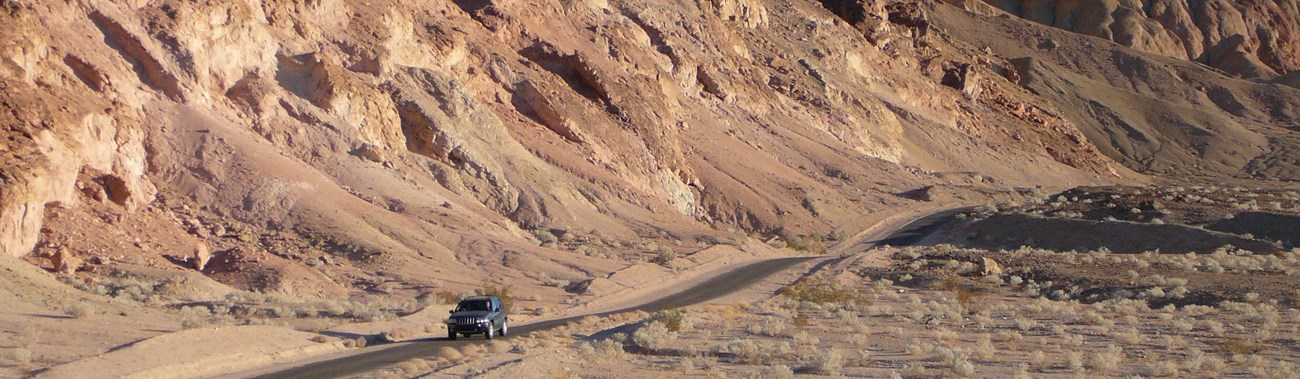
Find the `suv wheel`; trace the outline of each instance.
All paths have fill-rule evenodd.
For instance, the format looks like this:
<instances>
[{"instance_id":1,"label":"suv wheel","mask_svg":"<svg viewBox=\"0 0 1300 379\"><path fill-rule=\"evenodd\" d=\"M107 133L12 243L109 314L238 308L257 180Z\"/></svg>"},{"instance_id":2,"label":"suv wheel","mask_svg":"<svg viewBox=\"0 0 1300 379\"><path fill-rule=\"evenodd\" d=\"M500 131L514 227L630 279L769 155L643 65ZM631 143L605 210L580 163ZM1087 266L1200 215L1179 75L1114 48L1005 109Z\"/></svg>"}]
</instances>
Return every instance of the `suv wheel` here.
<instances>
[{"instance_id":1,"label":"suv wheel","mask_svg":"<svg viewBox=\"0 0 1300 379\"><path fill-rule=\"evenodd\" d=\"M457 340L458 336L457 333L449 329L448 334L448 339L453 341Z\"/></svg>"},{"instance_id":2,"label":"suv wheel","mask_svg":"<svg viewBox=\"0 0 1300 379\"><path fill-rule=\"evenodd\" d=\"M490 324L488 329L486 330L485 334L485 338L488 339L493 339L494 337L494 332L495 327Z\"/></svg>"},{"instance_id":3,"label":"suv wheel","mask_svg":"<svg viewBox=\"0 0 1300 379\"><path fill-rule=\"evenodd\" d=\"M503 321L503 323L500 329L500 335L502 336L506 336L508 331L508 323L507 321Z\"/></svg>"}]
</instances>

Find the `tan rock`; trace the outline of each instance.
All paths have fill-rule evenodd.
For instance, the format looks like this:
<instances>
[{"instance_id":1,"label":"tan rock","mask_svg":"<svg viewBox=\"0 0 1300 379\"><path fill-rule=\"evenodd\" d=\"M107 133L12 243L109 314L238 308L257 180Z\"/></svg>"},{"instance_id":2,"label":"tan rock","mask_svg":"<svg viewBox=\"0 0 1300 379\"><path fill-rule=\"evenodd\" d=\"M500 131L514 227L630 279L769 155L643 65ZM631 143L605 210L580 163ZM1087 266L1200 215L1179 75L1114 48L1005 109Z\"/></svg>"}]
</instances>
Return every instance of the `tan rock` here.
<instances>
[{"instance_id":1,"label":"tan rock","mask_svg":"<svg viewBox=\"0 0 1300 379\"><path fill-rule=\"evenodd\" d=\"M1003 273L1003 269L1001 265L997 262L991 258L983 257L981 261L981 275L986 276L1001 276Z\"/></svg>"},{"instance_id":2,"label":"tan rock","mask_svg":"<svg viewBox=\"0 0 1300 379\"><path fill-rule=\"evenodd\" d=\"M57 273L68 275L74 274L82 264L83 260L75 255L72 251L66 248L59 248L50 258L52 265Z\"/></svg>"},{"instance_id":3,"label":"tan rock","mask_svg":"<svg viewBox=\"0 0 1300 379\"><path fill-rule=\"evenodd\" d=\"M193 262L195 271L203 271L211 258L211 254L206 244L206 243L200 241L196 245L191 257L191 261Z\"/></svg>"}]
</instances>

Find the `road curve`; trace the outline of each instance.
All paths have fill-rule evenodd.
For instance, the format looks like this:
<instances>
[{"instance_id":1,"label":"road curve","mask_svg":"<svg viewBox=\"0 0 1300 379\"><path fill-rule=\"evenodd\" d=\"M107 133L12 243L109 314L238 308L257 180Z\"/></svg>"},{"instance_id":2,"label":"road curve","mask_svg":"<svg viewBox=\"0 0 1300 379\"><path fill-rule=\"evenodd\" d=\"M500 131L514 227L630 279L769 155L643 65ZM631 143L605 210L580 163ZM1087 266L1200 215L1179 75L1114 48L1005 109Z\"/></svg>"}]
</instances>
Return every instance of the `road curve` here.
<instances>
[{"instance_id":1,"label":"road curve","mask_svg":"<svg viewBox=\"0 0 1300 379\"><path fill-rule=\"evenodd\" d=\"M395 366L401 362L417 358L424 358L434 355L437 348L444 346L459 346L476 343L485 343L482 339L464 339L453 341L441 337L394 344L374 351L322 361L308 363L276 372L253 377L261 379L306 378L320 378L341 377ZM627 308L595 314L601 316L639 310L650 312L702 303L746 288L776 273L800 263L822 257L793 257L760 261L743 266L703 282L696 286L651 302ZM871 244L896 245L915 244L953 219L960 209L955 209L934 213L917 219L895 231L888 237ZM583 315L511 327L509 336L499 338L507 339L537 331L553 328L588 316Z\"/></svg>"}]
</instances>

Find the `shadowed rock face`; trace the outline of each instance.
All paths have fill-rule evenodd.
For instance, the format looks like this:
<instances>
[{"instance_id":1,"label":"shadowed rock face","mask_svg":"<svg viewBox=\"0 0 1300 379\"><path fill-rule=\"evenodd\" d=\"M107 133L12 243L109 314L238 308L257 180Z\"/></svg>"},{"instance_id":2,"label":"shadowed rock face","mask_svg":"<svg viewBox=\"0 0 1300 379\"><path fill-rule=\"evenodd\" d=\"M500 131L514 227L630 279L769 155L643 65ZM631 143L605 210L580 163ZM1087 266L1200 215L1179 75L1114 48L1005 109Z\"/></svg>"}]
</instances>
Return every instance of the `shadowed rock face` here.
<instances>
[{"instance_id":1,"label":"shadowed rock face","mask_svg":"<svg viewBox=\"0 0 1300 379\"><path fill-rule=\"evenodd\" d=\"M1013 19L992 8L986 15L942 11L932 19L935 26L978 46L986 46L993 54L1009 58L1016 82L1061 110L1065 119L1073 123L1106 155L1139 172L1190 177L1223 175L1240 177L1287 178L1300 172L1295 145L1299 137L1288 128L1300 118L1300 89L1230 77L1183 58L1171 58L1117 44L1101 42L1092 37L1055 28L1033 29L1034 21Z\"/></svg>"},{"instance_id":2,"label":"shadowed rock face","mask_svg":"<svg viewBox=\"0 0 1300 379\"><path fill-rule=\"evenodd\" d=\"M1019 214L1004 214L974 222L965 233L966 244L992 249L1012 249L1023 246L1061 251L1073 250L1082 252L1104 248L1113 252L1126 254L1156 251L1179 253L1193 252L1202 254L1209 253L1227 244L1262 254L1271 254L1282 250L1282 246L1275 243L1247 238L1227 233L1208 231L1199 228L1181 225L1159 225L1109 221L1100 221L1048 218Z\"/></svg>"},{"instance_id":3,"label":"shadowed rock face","mask_svg":"<svg viewBox=\"0 0 1300 379\"><path fill-rule=\"evenodd\" d=\"M1300 70L1300 4L1294 0L1246 0L1242 1L1212 0L1205 1L1177 0L1138 1L1132 0L1062 1L983 0L988 4L1033 21L1071 31L1101 38L1141 50L1162 55L1201 62L1235 76L1257 79L1272 79Z\"/></svg>"}]
</instances>

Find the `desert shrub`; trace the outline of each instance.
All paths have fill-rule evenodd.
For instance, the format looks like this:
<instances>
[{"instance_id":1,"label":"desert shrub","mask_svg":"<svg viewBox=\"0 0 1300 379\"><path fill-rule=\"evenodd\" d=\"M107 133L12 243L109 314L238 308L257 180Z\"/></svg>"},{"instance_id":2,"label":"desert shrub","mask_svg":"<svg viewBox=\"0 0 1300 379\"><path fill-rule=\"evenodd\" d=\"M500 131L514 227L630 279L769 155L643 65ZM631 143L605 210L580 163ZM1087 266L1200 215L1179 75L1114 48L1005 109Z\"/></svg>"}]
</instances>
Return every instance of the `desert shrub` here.
<instances>
[{"instance_id":1,"label":"desert shrub","mask_svg":"<svg viewBox=\"0 0 1300 379\"><path fill-rule=\"evenodd\" d=\"M597 257L608 257L603 248L595 246L586 245L582 245L577 247L574 251L577 253L582 254L586 256Z\"/></svg>"},{"instance_id":2,"label":"desert shrub","mask_svg":"<svg viewBox=\"0 0 1300 379\"><path fill-rule=\"evenodd\" d=\"M1202 350L1193 348L1189 350L1183 360L1183 369L1184 369L1190 372L1197 372L1202 370L1202 368L1205 364L1205 360L1206 356Z\"/></svg>"},{"instance_id":3,"label":"desert shrub","mask_svg":"<svg viewBox=\"0 0 1300 379\"><path fill-rule=\"evenodd\" d=\"M483 296L497 296L500 300L503 308L509 312L514 311L514 300L509 286L496 286L488 285L475 290L476 295Z\"/></svg>"},{"instance_id":4,"label":"desert shrub","mask_svg":"<svg viewBox=\"0 0 1300 379\"><path fill-rule=\"evenodd\" d=\"M1150 375L1154 377L1173 377L1177 376L1179 371L1177 365L1171 361L1160 361L1152 364L1148 369Z\"/></svg>"},{"instance_id":5,"label":"desert shrub","mask_svg":"<svg viewBox=\"0 0 1300 379\"><path fill-rule=\"evenodd\" d=\"M695 346L689 345L680 349L678 352L680 356L691 358L697 358L701 357L701 353Z\"/></svg>"},{"instance_id":6,"label":"desert shrub","mask_svg":"<svg viewBox=\"0 0 1300 379\"><path fill-rule=\"evenodd\" d=\"M1065 365L1068 370L1072 372L1082 372L1084 365L1083 356L1080 352L1067 352L1065 359Z\"/></svg>"},{"instance_id":7,"label":"desert shrub","mask_svg":"<svg viewBox=\"0 0 1300 379\"><path fill-rule=\"evenodd\" d=\"M943 346L936 346L931 352L928 358L931 361L941 363L948 363L958 356L958 352L950 348Z\"/></svg>"},{"instance_id":8,"label":"desert shrub","mask_svg":"<svg viewBox=\"0 0 1300 379\"><path fill-rule=\"evenodd\" d=\"M763 357L762 351L756 343L748 339L739 339L731 342L726 346L725 351L732 354L740 363L758 364L765 363Z\"/></svg>"},{"instance_id":9,"label":"desert shrub","mask_svg":"<svg viewBox=\"0 0 1300 379\"><path fill-rule=\"evenodd\" d=\"M1162 338L1161 345L1168 349L1174 350L1181 349L1187 345L1186 339L1181 336L1175 335L1163 335Z\"/></svg>"},{"instance_id":10,"label":"desert shrub","mask_svg":"<svg viewBox=\"0 0 1300 379\"><path fill-rule=\"evenodd\" d=\"M812 361L808 366L810 371L822 374L837 376L844 363L843 355L838 349L832 348L821 354L814 355Z\"/></svg>"},{"instance_id":11,"label":"desert shrub","mask_svg":"<svg viewBox=\"0 0 1300 379\"><path fill-rule=\"evenodd\" d=\"M412 377L421 372L430 369L430 367L427 362L422 359L416 358L416 359L405 361L398 364L395 368L403 375Z\"/></svg>"},{"instance_id":12,"label":"desert shrub","mask_svg":"<svg viewBox=\"0 0 1300 379\"><path fill-rule=\"evenodd\" d=\"M977 337L975 346L972 351L972 356L977 359L986 360L993 358L997 351L997 350L993 344L991 337L987 334L982 334Z\"/></svg>"},{"instance_id":13,"label":"desert shrub","mask_svg":"<svg viewBox=\"0 0 1300 379\"><path fill-rule=\"evenodd\" d=\"M610 359L616 359L625 353L623 344L612 339L600 340L602 341L589 342L585 341L578 344L576 349L579 355L589 361L596 361Z\"/></svg>"},{"instance_id":14,"label":"desert shrub","mask_svg":"<svg viewBox=\"0 0 1300 379\"><path fill-rule=\"evenodd\" d=\"M1111 336L1117 341L1129 345L1137 345L1143 343L1146 337L1141 332L1134 328L1128 328L1116 332Z\"/></svg>"},{"instance_id":15,"label":"desert shrub","mask_svg":"<svg viewBox=\"0 0 1300 379\"><path fill-rule=\"evenodd\" d=\"M957 339L958 335L957 332L950 330L950 329L942 327L934 331L934 339L940 341L947 342L951 342Z\"/></svg>"},{"instance_id":16,"label":"desert shrub","mask_svg":"<svg viewBox=\"0 0 1300 379\"><path fill-rule=\"evenodd\" d=\"M1268 365L1266 360L1260 359L1249 361L1246 370L1251 377L1260 378L1296 378L1293 367L1288 363L1284 362L1277 362L1277 364L1271 367Z\"/></svg>"},{"instance_id":17,"label":"desert shrub","mask_svg":"<svg viewBox=\"0 0 1300 379\"><path fill-rule=\"evenodd\" d=\"M790 285L785 286L780 289L779 293L789 298L802 302L810 302L818 304L844 304L859 300L858 295L850 289L845 289L834 283L826 281L818 282L814 282L808 279L802 279Z\"/></svg>"},{"instance_id":18,"label":"desert shrub","mask_svg":"<svg viewBox=\"0 0 1300 379\"><path fill-rule=\"evenodd\" d=\"M1012 379L1033 379L1033 375L1029 371L1029 365L1022 363L1016 365L1012 375Z\"/></svg>"},{"instance_id":19,"label":"desert shrub","mask_svg":"<svg viewBox=\"0 0 1300 379\"><path fill-rule=\"evenodd\" d=\"M638 347L651 350L657 350L665 348L671 345L677 339L677 333L670 330L664 323L656 321L652 321L640 327L632 335L632 343Z\"/></svg>"},{"instance_id":20,"label":"desert shrub","mask_svg":"<svg viewBox=\"0 0 1300 379\"><path fill-rule=\"evenodd\" d=\"M925 365L918 363L909 363L911 362L903 364L903 372L901 376L905 378L922 378L927 376Z\"/></svg>"},{"instance_id":21,"label":"desert shrub","mask_svg":"<svg viewBox=\"0 0 1300 379\"><path fill-rule=\"evenodd\" d=\"M63 307L63 312L68 316L79 319L86 317L94 313L94 308L90 304L82 303L72 303Z\"/></svg>"},{"instance_id":22,"label":"desert shrub","mask_svg":"<svg viewBox=\"0 0 1300 379\"><path fill-rule=\"evenodd\" d=\"M182 308L180 312L182 329L191 329L203 326L212 315L211 311L207 307L195 306L187 306Z\"/></svg>"},{"instance_id":23,"label":"desert shrub","mask_svg":"<svg viewBox=\"0 0 1300 379\"><path fill-rule=\"evenodd\" d=\"M948 368L949 373L954 377L969 377L975 374L975 366L963 355L956 355L951 362Z\"/></svg>"},{"instance_id":24,"label":"desert shrub","mask_svg":"<svg viewBox=\"0 0 1300 379\"><path fill-rule=\"evenodd\" d=\"M74 284L77 288L100 295L143 303L154 304L161 301L161 293L165 292L176 284L174 281L154 281L132 276L115 276L101 278L92 285L81 282Z\"/></svg>"},{"instance_id":25,"label":"desert shrub","mask_svg":"<svg viewBox=\"0 0 1300 379\"><path fill-rule=\"evenodd\" d=\"M1097 312L1093 310L1085 310L1079 318L1078 321L1081 323L1088 325L1102 325L1104 322L1109 320Z\"/></svg>"},{"instance_id":26,"label":"desert shrub","mask_svg":"<svg viewBox=\"0 0 1300 379\"><path fill-rule=\"evenodd\" d=\"M537 228L532 231L533 235L537 238L540 244L544 245L548 245L558 243L559 239L549 229L543 228Z\"/></svg>"},{"instance_id":27,"label":"desert shrub","mask_svg":"<svg viewBox=\"0 0 1300 379\"><path fill-rule=\"evenodd\" d=\"M966 309L978 309L982 303L980 300L982 298L982 294L966 286L958 286L954 291L959 304Z\"/></svg>"},{"instance_id":28,"label":"desert shrub","mask_svg":"<svg viewBox=\"0 0 1300 379\"><path fill-rule=\"evenodd\" d=\"M913 355L926 355L931 354L935 350L935 346L927 342L922 341L917 339L912 339L909 344L906 348L906 353Z\"/></svg>"},{"instance_id":29,"label":"desert shrub","mask_svg":"<svg viewBox=\"0 0 1300 379\"><path fill-rule=\"evenodd\" d=\"M693 326L693 322L687 314L678 309L670 309L657 312L652 316L653 321L661 323L671 332L680 332L684 330L689 330Z\"/></svg>"},{"instance_id":30,"label":"desert shrub","mask_svg":"<svg viewBox=\"0 0 1300 379\"><path fill-rule=\"evenodd\" d=\"M1036 371L1042 371L1048 368L1050 365L1044 352L1040 350L1036 350L1031 353L1029 358L1030 360L1030 367Z\"/></svg>"},{"instance_id":31,"label":"desert shrub","mask_svg":"<svg viewBox=\"0 0 1300 379\"><path fill-rule=\"evenodd\" d=\"M382 300L363 303L345 300L326 299L310 301L306 301L293 297L245 292L238 292L227 295L224 300L207 304L205 308L222 317L229 316L252 320L260 318L312 317L343 318L364 321L374 321L394 318L399 313L410 313L422 308L423 302L419 300L401 301L392 301Z\"/></svg>"},{"instance_id":32,"label":"desert shrub","mask_svg":"<svg viewBox=\"0 0 1300 379\"><path fill-rule=\"evenodd\" d=\"M793 335L793 339L796 345L811 348L819 345L821 342L820 338L813 334L805 331L801 331Z\"/></svg>"},{"instance_id":33,"label":"desert shrub","mask_svg":"<svg viewBox=\"0 0 1300 379\"><path fill-rule=\"evenodd\" d=\"M912 261L916 260L924 256L924 253L917 248L909 246L898 251L892 254L892 258L897 259Z\"/></svg>"},{"instance_id":34,"label":"desert shrub","mask_svg":"<svg viewBox=\"0 0 1300 379\"><path fill-rule=\"evenodd\" d=\"M437 349L435 353L435 357L441 360L452 361L452 362L460 360L464 358L464 355L458 350L452 347L448 346L444 346Z\"/></svg>"},{"instance_id":35,"label":"desert shrub","mask_svg":"<svg viewBox=\"0 0 1300 379\"><path fill-rule=\"evenodd\" d=\"M784 318L770 317L765 317L759 322L750 324L746 327L746 331L753 335L757 335L773 337L782 337L787 336L788 325Z\"/></svg>"},{"instance_id":36,"label":"desert shrub","mask_svg":"<svg viewBox=\"0 0 1300 379\"><path fill-rule=\"evenodd\" d=\"M1003 330L996 333L995 337L998 342L1003 342L1009 344L1017 344L1024 341L1024 336L1020 332L1013 330Z\"/></svg>"},{"instance_id":37,"label":"desert shrub","mask_svg":"<svg viewBox=\"0 0 1300 379\"><path fill-rule=\"evenodd\" d=\"M455 304L459 302L461 298L461 296L454 292L446 290L440 290L435 293L434 296L441 304Z\"/></svg>"},{"instance_id":38,"label":"desert shrub","mask_svg":"<svg viewBox=\"0 0 1300 379\"><path fill-rule=\"evenodd\" d=\"M859 347L866 347L870 343L870 339L866 333L856 333L848 337L848 341L852 346ZM864 349L863 353L867 352Z\"/></svg>"},{"instance_id":39,"label":"desert shrub","mask_svg":"<svg viewBox=\"0 0 1300 379\"><path fill-rule=\"evenodd\" d=\"M667 267L667 266L671 266L672 262L678 258L677 253L670 248L666 247L661 247L656 253L656 255L649 261L652 263Z\"/></svg>"},{"instance_id":40,"label":"desert shrub","mask_svg":"<svg viewBox=\"0 0 1300 379\"><path fill-rule=\"evenodd\" d=\"M1235 357L1240 356L1245 356L1253 354L1258 349L1254 344L1235 338L1230 338L1225 340L1212 344L1219 353Z\"/></svg>"},{"instance_id":41,"label":"desert shrub","mask_svg":"<svg viewBox=\"0 0 1300 379\"><path fill-rule=\"evenodd\" d=\"M941 365L952 377L966 377L974 374L974 366L969 361L969 353L962 350L955 350L943 346L939 346L932 349L928 359Z\"/></svg>"},{"instance_id":42,"label":"desert shrub","mask_svg":"<svg viewBox=\"0 0 1300 379\"><path fill-rule=\"evenodd\" d=\"M765 379L795 379L795 374L788 366L782 365L775 365L762 369L758 374L758 378Z\"/></svg>"},{"instance_id":43,"label":"desert shrub","mask_svg":"<svg viewBox=\"0 0 1300 379\"><path fill-rule=\"evenodd\" d=\"M1084 365L1088 370L1103 374L1116 370L1123 361L1123 349L1113 345L1111 345L1102 351L1090 353Z\"/></svg>"},{"instance_id":44,"label":"desert shrub","mask_svg":"<svg viewBox=\"0 0 1300 379\"><path fill-rule=\"evenodd\" d=\"M1039 323L1035 320L1031 318L1024 317L1018 314L1013 320L1015 328L1023 332L1032 330L1039 327Z\"/></svg>"},{"instance_id":45,"label":"desert shrub","mask_svg":"<svg viewBox=\"0 0 1300 379\"><path fill-rule=\"evenodd\" d=\"M1203 323L1205 330L1214 335L1223 335L1226 331L1225 326L1220 322L1216 320L1204 320Z\"/></svg>"},{"instance_id":46,"label":"desert shrub","mask_svg":"<svg viewBox=\"0 0 1300 379\"><path fill-rule=\"evenodd\" d=\"M825 243L820 236L810 235L803 235L782 239L785 241L786 247L799 251L815 254L824 254L826 251Z\"/></svg>"}]
</instances>

